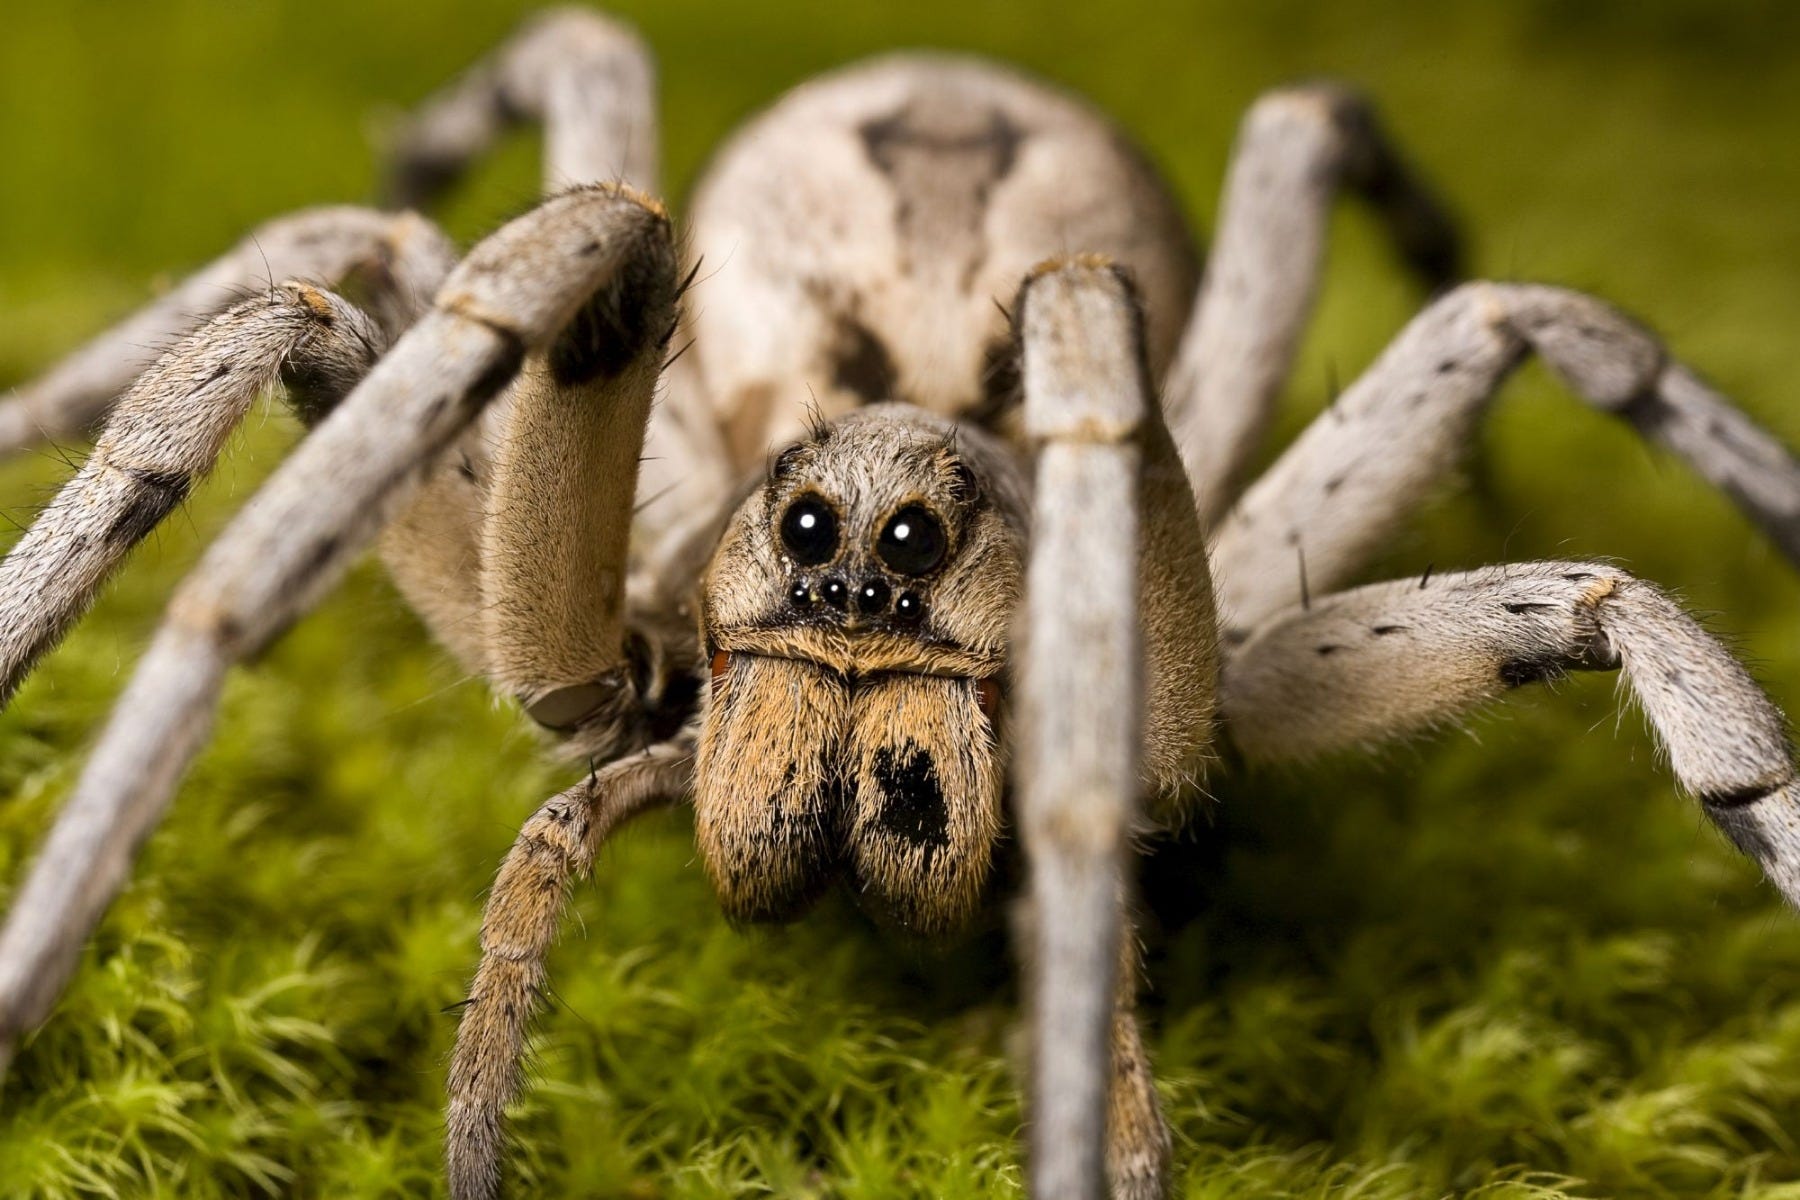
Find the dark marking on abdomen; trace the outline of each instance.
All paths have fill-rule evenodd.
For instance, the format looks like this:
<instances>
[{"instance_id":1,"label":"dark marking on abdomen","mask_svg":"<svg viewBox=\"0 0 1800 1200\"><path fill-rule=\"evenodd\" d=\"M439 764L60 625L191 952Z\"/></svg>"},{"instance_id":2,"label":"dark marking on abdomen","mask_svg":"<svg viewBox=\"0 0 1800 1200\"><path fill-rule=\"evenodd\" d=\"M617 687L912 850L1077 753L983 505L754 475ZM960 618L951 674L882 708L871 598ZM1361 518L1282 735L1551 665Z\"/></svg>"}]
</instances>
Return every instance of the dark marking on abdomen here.
<instances>
[{"instance_id":1,"label":"dark marking on abdomen","mask_svg":"<svg viewBox=\"0 0 1800 1200\"><path fill-rule=\"evenodd\" d=\"M888 350L871 329L853 318L845 317L839 321L837 342L833 349L833 383L836 388L854 393L867 403L876 403L897 398L897 372Z\"/></svg>"},{"instance_id":2,"label":"dark marking on abdomen","mask_svg":"<svg viewBox=\"0 0 1800 1200\"><path fill-rule=\"evenodd\" d=\"M1017 151L1026 134L998 108L991 108L985 125L959 130L952 127L944 110L921 115L911 103L888 116L863 123L858 131L871 164L891 178L897 178L902 171L902 161L908 151L937 156L987 157L985 172L978 168L969 174L981 176L980 185L986 188L1009 176L1017 160Z\"/></svg>"},{"instance_id":3,"label":"dark marking on abdomen","mask_svg":"<svg viewBox=\"0 0 1800 1200\"><path fill-rule=\"evenodd\" d=\"M889 115L864 122L857 130L870 164L887 179L895 198L894 217L901 246L899 269L910 276L926 262L959 269L965 287L985 258L987 205L993 189L1013 172L1027 134L1006 112L981 98L952 92L915 94Z\"/></svg>"}]
</instances>

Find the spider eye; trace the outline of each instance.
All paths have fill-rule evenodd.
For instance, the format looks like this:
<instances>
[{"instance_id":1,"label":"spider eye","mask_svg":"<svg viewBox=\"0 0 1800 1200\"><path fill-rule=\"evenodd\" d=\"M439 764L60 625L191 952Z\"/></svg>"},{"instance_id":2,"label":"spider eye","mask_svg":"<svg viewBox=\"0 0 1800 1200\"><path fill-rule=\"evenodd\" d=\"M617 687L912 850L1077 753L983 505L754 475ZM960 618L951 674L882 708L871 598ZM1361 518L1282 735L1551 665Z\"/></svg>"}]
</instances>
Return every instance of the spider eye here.
<instances>
[{"instance_id":1,"label":"spider eye","mask_svg":"<svg viewBox=\"0 0 1800 1200\"><path fill-rule=\"evenodd\" d=\"M931 512L919 505L908 505L895 513L881 530L876 543L877 554L889 568L901 574L913 576L924 575L939 565L945 555L947 542L942 524Z\"/></svg>"},{"instance_id":2,"label":"spider eye","mask_svg":"<svg viewBox=\"0 0 1800 1200\"><path fill-rule=\"evenodd\" d=\"M839 528L836 514L824 501L814 496L806 496L797 500L788 507L781 520L780 531L782 540L792 558L801 565L810 566L826 563L836 556L839 538Z\"/></svg>"}]
</instances>

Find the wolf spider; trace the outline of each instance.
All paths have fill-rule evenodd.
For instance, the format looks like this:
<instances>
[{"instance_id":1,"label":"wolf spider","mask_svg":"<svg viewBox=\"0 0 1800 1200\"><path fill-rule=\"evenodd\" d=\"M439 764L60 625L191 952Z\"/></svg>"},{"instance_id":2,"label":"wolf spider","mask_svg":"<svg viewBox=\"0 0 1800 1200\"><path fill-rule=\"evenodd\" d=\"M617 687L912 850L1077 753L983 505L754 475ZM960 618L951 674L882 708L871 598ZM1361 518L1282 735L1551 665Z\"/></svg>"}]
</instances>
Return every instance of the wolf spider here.
<instances>
[{"instance_id":1,"label":"wolf spider","mask_svg":"<svg viewBox=\"0 0 1800 1200\"><path fill-rule=\"evenodd\" d=\"M1015 822L1029 870L1021 917L1032 1025L1029 1177L1038 1197L1162 1196L1171 1148L1138 1032L1126 876L1132 837L1180 825L1223 744L1249 762L1287 762L1441 726L1511 689L1574 670L1622 669L1667 751L1676 779L1792 902L1800 899L1800 791L1782 717L1733 657L1656 587L1607 564L1534 561L1340 591L1454 464L1504 376L1534 351L1587 403L1624 419L1729 493L1791 558L1800 558L1800 469L1789 453L1610 306L1553 286L1460 283L1451 225L1354 94L1321 84L1264 96L1244 119L1205 279L1175 201L1116 128L1076 98L983 61L908 55L855 66L800 87L725 144L694 198L683 248L657 201L651 62L633 33L594 13L546 13L420 110L394 148L394 212L333 207L280 219L0 407L0 442L13 447L106 420L93 454L0 566L0 689L8 697L127 552L181 500L260 389L278 381L311 433L244 509L177 594L13 906L0 941L0 1063L46 1015L206 733L226 669L278 637L376 537L396 584L442 642L593 768L528 820L493 887L449 1073L447 1164L454 1196L491 1197L501 1186L503 1125L567 885L620 823L652 806L690 802L705 871L733 920L787 920L838 880L892 925L927 938L955 933L992 897L996 856ZM1328 209L1340 190L1366 198L1436 297L1365 374L1252 485L1238 484L1266 429L1314 291ZM545 124L547 200L457 259L448 241L419 214L510 124ZM291 280L204 317L222 288L251 286L266 267ZM180 337L152 362L140 346Z\"/></svg>"}]
</instances>

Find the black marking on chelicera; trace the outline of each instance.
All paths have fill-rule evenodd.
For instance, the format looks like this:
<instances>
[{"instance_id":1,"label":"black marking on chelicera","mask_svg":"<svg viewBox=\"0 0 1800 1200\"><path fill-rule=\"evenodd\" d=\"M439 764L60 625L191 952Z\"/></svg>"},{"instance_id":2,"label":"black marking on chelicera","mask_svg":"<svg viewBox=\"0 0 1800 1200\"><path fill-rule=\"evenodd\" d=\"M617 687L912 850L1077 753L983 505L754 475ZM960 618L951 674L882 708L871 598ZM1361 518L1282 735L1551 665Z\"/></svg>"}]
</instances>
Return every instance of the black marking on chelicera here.
<instances>
[{"instance_id":1,"label":"black marking on chelicera","mask_svg":"<svg viewBox=\"0 0 1800 1200\"><path fill-rule=\"evenodd\" d=\"M1371 627L1371 632L1376 636L1386 636L1398 633L1404 632L1409 628L1403 625L1384 625Z\"/></svg>"},{"instance_id":2,"label":"black marking on chelicera","mask_svg":"<svg viewBox=\"0 0 1800 1200\"><path fill-rule=\"evenodd\" d=\"M833 384L838 389L852 392L868 403L877 403L895 398L898 374L887 348L867 326L853 318L845 317L838 322L836 345L833 350Z\"/></svg>"},{"instance_id":3,"label":"black marking on chelicera","mask_svg":"<svg viewBox=\"0 0 1800 1200\"><path fill-rule=\"evenodd\" d=\"M882 804L878 819L880 829L905 841L923 848L928 862L936 850L949 845L947 807L933 758L915 744L908 743L900 752L885 746L877 750L873 767L876 784L882 794Z\"/></svg>"},{"instance_id":4,"label":"black marking on chelicera","mask_svg":"<svg viewBox=\"0 0 1800 1200\"><path fill-rule=\"evenodd\" d=\"M148 535L188 494L192 481L191 475L184 472L162 472L126 467L120 469L134 480L140 489L103 535L104 540L113 545L132 545Z\"/></svg>"},{"instance_id":5,"label":"black marking on chelicera","mask_svg":"<svg viewBox=\"0 0 1800 1200\"><path fill-rule=\"evenodd\" d=\"M785 768L781 788L767 799L769 818L767 832L722 848L724 856L714 864L723 878L718 896L729 920L746 924L782 924L799 916L817 900L837 876L840 863L837 855L838 819L844 808L844 785L835 771L823 776L811 794L797 798L794 789L799 777L796 765L790 761ZM780 866L772 872L771 862Z\"/></svg>"},{"instance_id":6,"label":"black marking on chelicera","mask_svg":"<svg viewBox=\"0 0 1800 1200\"><path fill-rule=\"evenodd\" d=\"M1753 785L1742 788L1704 793L1698 797L1702 805L1709 809L1741 809L1764 799L1780 791L1793 781L1789 780L1771 785Z\"/></svg>"},{"instance_id":7,"label":"black marking on chelicera","mask_svg":"<svg viewBox=\"0 0 1800 1200\"><path fill-rule=\"evenodd\" d=\"M1554 611L1558 606L1552 603L1534 602L1509 602L1502 605L1505 611L1511 614L1516 615L1548 611Z\"/></svg>"}]
</instances>

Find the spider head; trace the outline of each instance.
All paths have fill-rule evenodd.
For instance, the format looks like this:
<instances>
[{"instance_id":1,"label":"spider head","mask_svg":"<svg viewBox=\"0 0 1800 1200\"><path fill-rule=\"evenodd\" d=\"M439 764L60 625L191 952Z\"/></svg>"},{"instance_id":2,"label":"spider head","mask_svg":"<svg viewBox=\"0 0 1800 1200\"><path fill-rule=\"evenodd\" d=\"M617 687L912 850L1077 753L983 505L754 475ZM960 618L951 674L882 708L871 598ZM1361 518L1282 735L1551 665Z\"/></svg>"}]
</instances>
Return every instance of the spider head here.
<instances>
[{"instance_id":1,"label":"spider head","mask_svg":"<svg viewBox=\"0 0 1800 1200\"><path fill-rule=\"evenodd\" d=\"M697 766L696 817L702 855L727 912L744 921L790 917L840 873L851 873L863 895L903 926L929 935L959 926L978 904L1001 825L1000 688L1012 615L1022 589L1025 511L1018 466L994 441L904 405L880 405L848 415L777 454L765 482L739 507L703 580L702 619L714 675Z\"/></svg>"}]
</instances>

